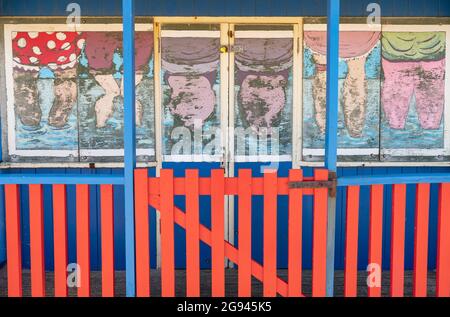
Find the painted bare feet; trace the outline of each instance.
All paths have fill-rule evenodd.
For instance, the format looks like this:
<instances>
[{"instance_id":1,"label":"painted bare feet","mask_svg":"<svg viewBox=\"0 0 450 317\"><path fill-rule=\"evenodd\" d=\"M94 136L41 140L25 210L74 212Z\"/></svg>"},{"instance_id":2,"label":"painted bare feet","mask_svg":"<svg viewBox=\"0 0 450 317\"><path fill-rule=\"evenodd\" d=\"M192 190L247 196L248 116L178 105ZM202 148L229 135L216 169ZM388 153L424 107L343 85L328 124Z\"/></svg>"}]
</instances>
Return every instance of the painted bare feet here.
<instances>
[{"instance_id":1,"label":"painted bare feet","mask_svg":"<svg viewBox=\"0 0 450 317\"><path fill-rule=\"evenodd\" d=\"M37 73L28 72L14 71L14 88L15 112L23 125L33 127L39 125L42 117L42 112L39 103L37 83Z\"/></svg>"},{"instance_id":2,"label":"painted bare feet","mask_svg":"<svg viewBox=\"0 0 450 317\"><path fill-rule=\"evenodd\" d=\"M365 56L347 60L348 70L348 74L344 82L343 91L343 110L346 127L350 136L357 138L361 137L364 126L367 106L367 82L365 79L365 67L366 57Z\"/></svg>"}]
</instances>

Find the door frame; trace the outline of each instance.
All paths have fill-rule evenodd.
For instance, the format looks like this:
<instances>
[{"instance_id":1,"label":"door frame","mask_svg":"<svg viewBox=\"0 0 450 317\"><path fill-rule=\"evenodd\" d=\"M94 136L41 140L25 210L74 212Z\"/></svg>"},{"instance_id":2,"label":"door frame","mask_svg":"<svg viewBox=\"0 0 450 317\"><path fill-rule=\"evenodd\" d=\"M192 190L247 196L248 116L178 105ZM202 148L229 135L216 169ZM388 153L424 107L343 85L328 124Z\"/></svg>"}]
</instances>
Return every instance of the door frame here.
<instances>
[{"instance_id":1,"label":"door frame","mask_svg":"<svg viewBox=\"0 0 450 317\"><path fill-rule=\"evenodd\" d=\"M292 127L292 152L291 156L292 168L299 168L302 157L302 140L303 84L302 80L303 66L303 18L299 17L154 17L153 21L154 43L154 66L155 140L156 175L159 177L163 162L162 139L163 135L162 116L161 62L161 26L169 24L214 24L220 26L220 45L230 48L234 45L235 25L269 24L288 25L293 25L293 74ZM234 67L235 53L229 48L226 53L220 53L220 78L221 82L220 93L221 120L220 125L221 129L227 133L221 133L222 151L222 160L221 164L225 169L225 175L233 178L235 171L234 148L234 103L235 99L234 92L234 78ZM235 244L234 196L226 196L225 201L225 238L230 244ZM161 246L160 235L156 233L156 248L157 267L161 267ZM160 215L156 213L156 232L160 232ZM224 261L229 268L233 266L231 262Z\"/></svg>"}]
</instances>

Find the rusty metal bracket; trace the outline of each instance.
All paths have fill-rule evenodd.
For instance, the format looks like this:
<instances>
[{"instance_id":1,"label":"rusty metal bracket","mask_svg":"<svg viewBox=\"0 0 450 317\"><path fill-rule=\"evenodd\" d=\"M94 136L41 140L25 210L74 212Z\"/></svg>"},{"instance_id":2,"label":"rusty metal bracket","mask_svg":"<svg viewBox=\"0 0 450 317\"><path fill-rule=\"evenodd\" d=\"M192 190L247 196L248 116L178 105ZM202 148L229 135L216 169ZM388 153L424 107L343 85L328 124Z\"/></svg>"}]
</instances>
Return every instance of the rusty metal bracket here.
<instances>
[{"instance_id":1,"label":"rusty metal bracket","mask_svg":"<svg viewBox=\"0 0 450 317\"><path fill-rule=\"evenodd\" d=\"M291 189L311 189L328 188L330 197L336 197L337 187L337 176L335 172L330 172L329 175L329 179L326 181L307 181L293 182L289 182L288 187Z\"/></svg>"}]
</instances>

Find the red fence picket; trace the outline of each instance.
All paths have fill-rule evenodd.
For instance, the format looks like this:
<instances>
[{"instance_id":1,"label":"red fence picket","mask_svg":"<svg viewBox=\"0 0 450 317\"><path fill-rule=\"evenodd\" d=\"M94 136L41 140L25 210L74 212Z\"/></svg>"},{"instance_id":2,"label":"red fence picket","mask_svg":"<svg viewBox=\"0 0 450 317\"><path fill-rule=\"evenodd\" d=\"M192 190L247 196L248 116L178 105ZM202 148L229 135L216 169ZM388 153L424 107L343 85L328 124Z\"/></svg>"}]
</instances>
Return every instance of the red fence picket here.
<instances>
[{"instance_id":1,"label":"red fence picket","mask_svg":"<svg viewBox=\"0 0 450 317\"><path fill-rule=\"evenodd\" d=\"M145 169L135 170L135 235L140 238L136 240L136 293L138 297L146 297L150 296L150 258L149 251L150 253L149 240L149 215L147 198L148 194L148 171Z\"/></svg>"},{"instance_id":2,"label":"red fence picket","mask_svg":"<svg viewBox=\"0 0 450 317\"><path fill-rule=\"evenodd\" d=\"M175 296L175 274L174 251L174 191L173 170L163 169L161 172L160 180L161 216L161 256L161 295L164 297L171 297Z\"/></svg>"},{"instance_id":3,"label":"red fence picket","mask_svg":"<svg viewBox=\"0 0 450 317\"><path fill-rule=\"evenodd\" d=\"M77 262L79 271L77 273L79 277L78 296L81 297L90 297L90 226L89 203L89 185L76 185L76 229L77 251Z\"/></svg>"},{"instance_id":4,"label":"red fence picket","mask_svg":"<svg viewBox=\"0 0 450 317\"><path fill-rule=\"evenodd\" d=\"M55 297L65 297L68 295L67 278L68 253L67 238L67 218L66 185L53 185L53 211L54 233L54 269Z\"/></svg>"},{"instance_id":5,"label":"red fence picket","mask_svg":"<svg viewBox=\"0 0 450 317\"><path fill-rule=\"evenodd\" d=\"M251 280L251 262L252 258L251 251L252 250L251 243L252 230L251 229L252 207L252 177L251 170L240 169L239 171L238 180L238 224L239 222L238 231L239 259L238 260L239 265L238 270L238 295L241 297L251 297L252 293Z\"/></svg>"},{"instance_id":6,"label":"red fence picket","mask_svg":"<svg viewBox=\"0 0 450 317\"><path fill-rule=\"evenodd\" d=\"M8 283L8 295L11 297L22 297L22 269L21 246L20 219L19 187L18 185L5 185L5 201L6 213L5 217L6 223L7 269Z\"/></svg>"},{"instance_id":7,"label":"red fence picket","mask_svg":"<svg viewBox=\"0 0 450 317\"><path fill-rule=\"evenodd\" d=\"M302 219L303 197L303 190L299 188L294 188L289 191L288 230L288 295L291 297L300 297L302 294ZM303 178L303 174L301 170L290 170L289 175L289 182L301 182Z\"/></svg>"},{"instance_id":8,"label":"red fence picket","mask_svg":"<svg viewBox=\"0 0 450 317\"><path fill-rule=\"evenodd\" d=\"M199 242L200 244L199 235L199 198L198 179L199 177L198 170L186 170L186 247L186 295L189 297L200 297L200 261Z\"/></svg>"},{"instance_id":9,"label":"red fence picket","mask_svg":"<svg viewBox=\"0 0 450 317\"><path fill-rule=\"evenodd\" d=\"M368 292L368 297L377 297L381 296L381 277L377 273L381 273L382 263L382 235L383 213L383 185L372 185L370 192L370 202L369 247L369 255L368 262L372 269L371 273L375 273L371 275L373 279L369 279Z\"/></svg>"},{"instance_id":10,"label":"red fence picket","mask_svg":"<svg viewBox=\"0 0 450 317\"><path fill-rule=\"evenodd\" d=\"M114 215L113 192L113 185L100 185L101 213L101 241L102 263L102 297L114 297L114 280L115 276L114 265ZM143 188L145 192L147 187Z\"/></svg>"},{"instance_id":11,"label":"red fence picket","mask_svg":"<svg viewBox=\"0 0 450 317\"><path fill-rule=\"evenodd\" d=\"M418 184L416 188L415 233L414 234L414 258L413 281L413 296L418 297L427 297L427 279L428 257L428 241L429 211L430 189L430 184Z\"/></svg>"},{"instance_id":12,"label":"red fence picket","mask_svg":"<svg viewBox=\"0 0 450 317\"><path fill-rule=\"evenodd\" d=\"M344 296L349 297L357 297L357 270L358 248L358 224L359 218L360 186L348 186L347 191L346 225L345 236L345 260L344 283Z\"/></svg>"},{"instance_id":13,"label":"red fence picket","mask_svg":"<svg viewBox=\"0 0 450 317\"><path fill-rule=\"evenodd\" d=\"M29 206L30 218L30 249L31 271L31 295L34 297L45 297L45 272L44 249L44 217L43 198L42 185L29 185L29 190L30 202Z\"/></svg>"},{"instance_id":14,"label":"red fence picket","mask_svg":"<svg viewBox=\"0 0 450 317\"><path fill-rule=\"evenodd\" d=\"M402 297L404 294L404 267L405 245L406 201L406 184L399 184L397 185L393 185L392 202L392 221L391 240L392 238L391 247L391 270L390 293L392 297Z\"/></svg>"},{"instance_id":15,"label":"red fence picket","mask_svg":"<svg viewBox=\"0 0 450 317\"><path fill-rule=\"evenodd\" d=\"M212 265L211 263L212 275L212 297L221 297L225 296L225 288L224 251L224 193L225 191L224 170L220 169L211 171L211 216L212 238L211 257Z\"/></svg>"}]
</instances>

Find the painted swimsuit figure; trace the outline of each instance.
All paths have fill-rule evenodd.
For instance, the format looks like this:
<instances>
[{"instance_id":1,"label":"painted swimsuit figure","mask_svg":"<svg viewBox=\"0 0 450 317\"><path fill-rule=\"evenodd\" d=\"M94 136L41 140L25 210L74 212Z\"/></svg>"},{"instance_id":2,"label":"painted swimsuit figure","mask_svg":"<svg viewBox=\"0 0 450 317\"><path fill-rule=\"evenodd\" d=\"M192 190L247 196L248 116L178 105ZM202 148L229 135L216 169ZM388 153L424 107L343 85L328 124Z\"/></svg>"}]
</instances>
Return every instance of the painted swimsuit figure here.
<instances>
[{"instance_id":1,"label":"painted swimsuit figure","mask_svg":"<svg viewBox=\"0 0 450 317\"><path fill-rule=\"evenodd\" d=\"M16 112L23 126L34 127L39 127L43 115L48 115L48 124L56 128L62 128L67 124L68 118L77 99L76 68L80 52L84 45L85 40L82 33L77 32L13 32L12 37L13 58L14 66L13 74L15 83L14 88ZM39 101L37 82L40 70L45 67L52 69L54 76L54 99L53 104L48 114L43 114Z\"/></svg>"},{"instance_id":2,"label":"painted swimsuit figure","mask_svg":"<svg viewBox=\"0 0 450 317\"><path fill-rule=\"evenodd\" d=\"M340 45L339 49L340 57L347 61L348 73L343 86L343 96L342 94L345 125L350 135L356 138L361 137L365 119L367 106L367 82L365 79L365 65L367 57L380 38L380 32L340 32ZM327 36L326 32L318 31L309 31L304 33L306 45L313 51L313 57L316 64L316 73L313 80L313 93L316 122L322 134L325 133L326 105L326 50Z\"/></svg>"},{"instance_id":3,"label":"painted swimsuit figure","mask_svg":"<svg viewBox=\"0 0 450 317\"><path fill-rule=\"evenodd\" d=\"M122 33L118 32L86 32L86 46L85 51L89 64L89 70L97 82L105 91L104 95L99 98L95 103L96 123L97 128L101 128L105 126L108 120L114 113L114 100L116 97L123 96L123 78L119 85L114 76L115 71L114 66L114 54L122 47ZM153 36L152 32L135 32L135 67L136 71L135 78L136 87L142 80L145 74L147 66L153 51ZM136 125L142 125L143 111L143 105L137 100L135 101L136 111Z\"/></svg>"},{"instance_id":4,"label":"painted swimsuit figure","mask_svg":"<svg viewBox=\"0 0 450 317\"><path fill-rule=\"evenodd\" d=\"M256 131L260 128L265 128L278 127L281 118L280 115L286 104L286 91L289 75L289 71L292 66L292 54L293 44L292 39L241 39L237 38L235 43L237 47L242 47L242 52L236 53L235 57L237 70L235 84L240 87L238 98L240 106L239 108L244 125Z\"/></svg>"},{"instance_id":5,"label":"painted swimsuit figure","mask_svg":"<svg viewBox=\"0 0 450 317\"><path fill-rule=\"evenodd\" d=\"M181 121L184 126L192 129L196 123L200 125L209 118L214 111L214 107L216 103L216 97L213 87L216 80L217 70L219 63L219 40L212 38L162 38L162 68L166 70L164 80L171 88L169 103L167 105L171 114L176 118Z\"/></svg>"},{"instance_id":6,"label":"painted swimsuit figure","mask_svg":"<svg viewBox=\"0 0 450 317\"><path fill-rule=\"evenodd\" d=\"M412 97L414 96L416 108L420 125L423 129L438 129L442 121L444 108L445 82L445 32L383 32L382 39L383 50L382 61L384 79L381 96L382 105L387 122L392 129L404 129L407 118Z\"/></svg>"}]
</instances>

